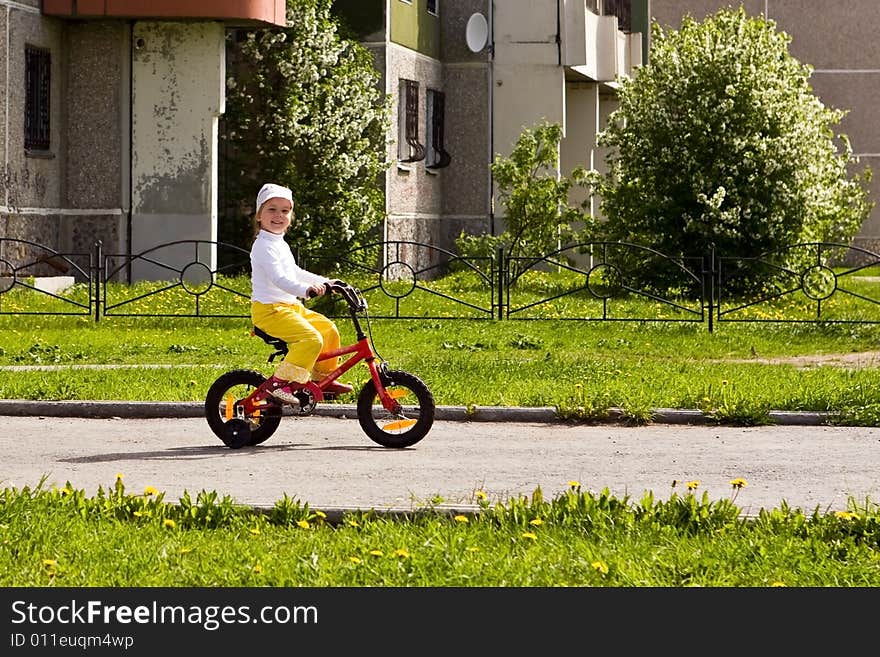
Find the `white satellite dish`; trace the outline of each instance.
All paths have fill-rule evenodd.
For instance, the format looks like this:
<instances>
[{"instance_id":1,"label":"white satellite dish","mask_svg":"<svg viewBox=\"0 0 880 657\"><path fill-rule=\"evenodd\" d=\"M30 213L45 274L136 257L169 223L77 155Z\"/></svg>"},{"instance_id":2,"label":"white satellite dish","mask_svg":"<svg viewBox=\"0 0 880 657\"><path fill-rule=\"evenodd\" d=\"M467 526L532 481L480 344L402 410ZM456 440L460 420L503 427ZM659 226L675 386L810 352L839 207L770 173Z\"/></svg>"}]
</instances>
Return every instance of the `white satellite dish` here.
<instances>
[{"instance_id":1,"label":"white satellite dish","mask_svg":"<svg viewBox=\"0 0 880 657\"><path fill-rule=\"evenodd\" d=\"M466 27L466 40L468 48L475 53L479 52L486 46L488 38L488 24L486 18L480 13L474 13L469 17Z\"/></svg>"}]
</instances>

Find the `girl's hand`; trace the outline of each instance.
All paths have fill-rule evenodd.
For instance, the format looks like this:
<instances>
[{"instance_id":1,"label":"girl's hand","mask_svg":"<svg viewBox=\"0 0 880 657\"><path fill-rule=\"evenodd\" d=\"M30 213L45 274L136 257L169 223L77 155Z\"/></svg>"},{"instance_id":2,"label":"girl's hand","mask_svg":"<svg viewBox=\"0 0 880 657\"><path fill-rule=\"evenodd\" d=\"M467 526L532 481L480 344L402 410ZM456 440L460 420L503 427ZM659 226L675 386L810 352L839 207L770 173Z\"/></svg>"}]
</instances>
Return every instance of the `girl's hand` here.
<instances>
[{"instance_id":1,"label":"girl's hand","mask_svg":"<svg viewBox=\"0 0 880 657\"><path fill-rule=\"evenodd\" d=\"M321 296L325 294L326 290L325 286L323 285L314 285L309 287L306 292L307 298L313 298Z\"/></svg>"}]
</instances>

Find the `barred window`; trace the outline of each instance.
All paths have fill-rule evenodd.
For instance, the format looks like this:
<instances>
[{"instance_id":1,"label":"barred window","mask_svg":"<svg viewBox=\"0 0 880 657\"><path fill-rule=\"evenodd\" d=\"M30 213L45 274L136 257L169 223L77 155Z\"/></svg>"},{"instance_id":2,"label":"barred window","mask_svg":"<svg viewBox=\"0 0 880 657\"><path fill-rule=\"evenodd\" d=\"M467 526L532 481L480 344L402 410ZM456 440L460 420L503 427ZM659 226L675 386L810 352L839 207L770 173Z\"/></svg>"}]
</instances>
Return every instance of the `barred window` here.
<instances>
[{"instance_id":1,"label":"barred window","mask_svg":"<svg viewBox=\"0 0 880 657\"><path fill-rule=\"evenodd\" d=\"M427 12L432 15L437 16L438 14L438 8L439 0L426 0L426 4Z\"/></svg>"},{"instance_id":2,"label":"barred window","mask_svg":"<svg viewBox=\"0 0 880 657\"><path fill-rule=\"evenodd\" d=\"M426 134L429 138L427 142L426 164L427 168L442 168L448 166L451 161L451 157L445 149L444 131L445 117L445 93L428 88L426 95Z\"/></svg>"},{"instance_id":3,"label":"barred window","mask_svg":"<svg viewBox=\"0 0 880 657\"><path fill-rule=\"evenodd\" d=\"M25 51L25 122L24 129L25 133L24 144L26 150L48 150L50 146L50 86L51 56L48 50L34 47L26 46Z\"/></svg>"},{"instance_id":4,"label":"barred window","mask_svg":"<svg viewBox=\"0 0 880 657\"><path fill-rule=\"evenodd\" d=\"M412 80L400 79L398 114L399 118L398 129L398 157L401 162L415 162L425 158L425 147L419 140L419 82Z\"/></svg>"}]
</instances>

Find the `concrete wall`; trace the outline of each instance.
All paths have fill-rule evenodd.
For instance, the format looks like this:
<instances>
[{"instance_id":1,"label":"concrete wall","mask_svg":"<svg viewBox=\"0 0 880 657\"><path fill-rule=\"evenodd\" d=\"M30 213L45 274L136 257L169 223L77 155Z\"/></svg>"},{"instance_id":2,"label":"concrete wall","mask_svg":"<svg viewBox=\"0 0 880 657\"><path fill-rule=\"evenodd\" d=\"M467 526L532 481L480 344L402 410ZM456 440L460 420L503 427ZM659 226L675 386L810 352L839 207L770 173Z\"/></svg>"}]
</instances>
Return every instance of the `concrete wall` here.
<instances>
[{"instance_id":1,"label":"concrete wall","mask_svg":"<svg viewBox=\"0 0 880 657\"><path fill-rule=\"evenodd\" d=\"M219 115L224 111L225 85L224 54L224 26L218 23L137 22L133 30L132 85L132 219L131 250L136 254L162 243L178 240L215 240L217 231L217 127ZM137 260L132 267L132 275L138 279L167 279L175 272ZM164 250L163 259L187 264L192 247L181 247L178 251ZM217 265L213 252L206 264L213 269Z\"/></svg>"}]
</instances>

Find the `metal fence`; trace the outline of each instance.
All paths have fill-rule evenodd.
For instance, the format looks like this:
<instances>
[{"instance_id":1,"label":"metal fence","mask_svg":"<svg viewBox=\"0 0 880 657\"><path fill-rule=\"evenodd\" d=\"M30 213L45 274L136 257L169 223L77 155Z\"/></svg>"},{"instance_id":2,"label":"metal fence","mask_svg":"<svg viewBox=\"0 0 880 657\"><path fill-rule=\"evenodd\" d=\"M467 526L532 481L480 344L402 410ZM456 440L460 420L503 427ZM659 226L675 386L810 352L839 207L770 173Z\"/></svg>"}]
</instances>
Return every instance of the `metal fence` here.
<instances>
[{"instance_id":1,"label":"metal fence","mask_svg":"<svg viewBox=\"0 0 880 657\"><path fill-rule=\"evenodd\" d=\"M712 250L703 257L673 258L644 245L616 242L589 242L571 245L548 254L529 256L507 254L502 250L487 257L465 257L429 244L410 241L383 241L356 247L341 257L328 258L319 254L297 253L299 263L357 283L365 294L372 318L421 319L548 320L706 323L710 332L722 322L880 323L880 255L858 247L822 242L801 244L753 256L721 256ZM162 244L137 254L104 253L99 241L89 253L64 253L31 241L0 237L0 314L81 315L99 320L116 317L250 318L249 252L232 244L200 240L183 240ZM668 292L659 293L644 282L646 270L662 272ZM126 284L133 271L149 269L154 279ZM742 280L758 281L753 292L742 292Z\"/></svg>"}]
</instances>

